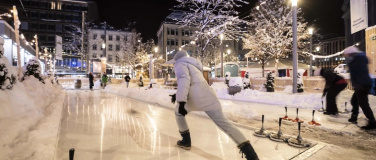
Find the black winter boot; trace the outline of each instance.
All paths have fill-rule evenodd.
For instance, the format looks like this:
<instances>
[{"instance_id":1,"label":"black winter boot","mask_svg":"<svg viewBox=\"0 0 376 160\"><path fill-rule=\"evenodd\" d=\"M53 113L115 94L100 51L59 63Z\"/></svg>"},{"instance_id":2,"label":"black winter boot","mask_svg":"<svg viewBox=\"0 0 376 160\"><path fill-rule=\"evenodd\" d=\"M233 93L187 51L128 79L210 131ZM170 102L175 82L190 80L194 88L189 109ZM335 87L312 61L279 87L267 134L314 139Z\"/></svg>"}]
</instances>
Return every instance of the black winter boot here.
<instances>
[{"instance_id":1,"label":"black winter boot","mask_svg":"<svg viewBox=\"0 0 376 160\"><path fill-rule=\"evenodd\" d=\"M364 126L360 127L365 130L369 130L376 129L376 120L369 120L368 125Z\"/></svg>"},{"instance_id":2,"label":"black winter boot","mask_svg":"<svg viewBox=\"0 0 376 160\"><path fill-rule=\"evenodd\" d=\"M183 138L182 140L177 141L177 145L182 148L188 150L192 149L191 148L191 142L190 133L188 129L187 131L181 132L180 133Z\"/></svg>"},{"instance_id":3,"label":"black winter boot","mask_svg":"<svg viewBox=\"0 0 376 160\"><path fill-rule=\"evenodd\" d=\"M356 115L351 115L351 118L347 120L352 123L357 124L357 120L358 116Z\"/></svg>"},{"instance_id":4,"label":"black winter boot","mask_svg":"<svg viewBox=\"0 0 376 160\"><path fill-rule=\"evenodd\" d=\"M242 157L243 159L243 154L245 154L245 158L248 160L259 160L259 159L255 151L249 141L247 141L243 143L239 145L238 146L239 150L240 148L240 152L242 152Z\"/></svg>"}]
</instances>

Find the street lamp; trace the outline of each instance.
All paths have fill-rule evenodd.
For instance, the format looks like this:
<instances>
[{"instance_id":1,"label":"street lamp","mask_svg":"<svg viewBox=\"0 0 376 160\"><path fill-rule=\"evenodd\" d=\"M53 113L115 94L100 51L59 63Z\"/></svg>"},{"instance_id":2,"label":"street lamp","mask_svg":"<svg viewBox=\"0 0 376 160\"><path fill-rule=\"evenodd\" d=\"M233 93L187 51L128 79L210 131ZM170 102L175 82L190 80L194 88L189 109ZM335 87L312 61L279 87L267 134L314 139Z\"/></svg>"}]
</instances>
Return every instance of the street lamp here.
<instances>
[{"instance_id":1,"label":"street lamp","mask_svg":"<svg viewBox=\"0 0 376 160\"><path fill-rule=\"evenodd\" d=\"M222 42L224 38L224 35L222 34L220 34L221 48L221 77L225 77L223 75L224 70L223 65L223 43Z\"/></svg>"},{"instance_id":2,"label":"street lamp","mask_svg":"<svg viewBox=\"0 0 376 160\"><path fill-rule=\"evenodd\" d=\"M312 70L313 72L312 65L312 58L313 60L312 51L312 42L313 32L313 28L309 28L308 30L310 37L310 51L311 55L310 60L310 69L309 76L312 76Z\"/></svg>"},{"instance_id":3,"label":"street lamp","mask_svg":"<svg viewBox=\"0 0 376 160\"><path fill-rule=\"evenodd\" d=\"M291 0L292 4L293 18L293 52L293 88L292 92L295 93L297 93L297 69L298 63L297 65L298 60L297 53L297 0Z\"/></svg>"}]
</instances>

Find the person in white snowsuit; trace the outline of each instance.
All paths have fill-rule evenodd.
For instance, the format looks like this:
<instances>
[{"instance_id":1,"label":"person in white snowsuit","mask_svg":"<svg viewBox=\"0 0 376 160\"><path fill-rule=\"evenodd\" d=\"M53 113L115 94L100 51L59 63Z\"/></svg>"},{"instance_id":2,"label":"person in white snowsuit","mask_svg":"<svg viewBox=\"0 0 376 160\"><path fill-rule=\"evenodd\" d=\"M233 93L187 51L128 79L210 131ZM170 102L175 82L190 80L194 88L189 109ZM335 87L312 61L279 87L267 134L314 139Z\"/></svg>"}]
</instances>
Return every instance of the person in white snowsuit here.
<instances>
[{"instance_id":1,"label":"person in white snowsuit","mask_svg":"<svg viewBox=\"0 0 376 160\"><path fill-rule=\"evenodd\" d=\"M204 79L202 71L202 64L197 60L195 58L189 57L186 51L183 50L176 53L174 57L175 63L174 67L178 85L176 94L176 98L173 94L172 99L173 103L175 102L175 98L178 103L175 109L175 115L179 131L183 139L178 141L177 145L182 148L189 150L191 147L191 140L188 126L185 117L186 114L191 111L204 111L214 122L218 127L222 130L237 144L239 149L245 154L247 159L258 159L257 155L250 143L241 132L228 121L223 114L221 105L215 92L208 84L206 80Z\"/></svg>"}]
</instances>

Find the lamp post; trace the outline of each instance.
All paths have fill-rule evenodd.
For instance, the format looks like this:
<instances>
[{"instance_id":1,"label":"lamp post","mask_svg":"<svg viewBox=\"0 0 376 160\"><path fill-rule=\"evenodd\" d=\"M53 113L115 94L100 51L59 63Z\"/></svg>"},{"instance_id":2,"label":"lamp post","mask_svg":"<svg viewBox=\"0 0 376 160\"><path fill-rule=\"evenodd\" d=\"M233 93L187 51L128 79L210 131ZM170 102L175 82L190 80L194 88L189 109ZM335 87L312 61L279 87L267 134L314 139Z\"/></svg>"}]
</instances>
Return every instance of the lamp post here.
<instances>
[{"instance_id":1,"label":"lamp post","mask_svg":"<svg viewBox=\"0 0 376 160\"><path fill-rule=\"evenodd\" d=\"M155 47L154 50L155 54L159 53L158 52L158 47ZM155 74L154 72L153 76ZM157 76L157 78L158 78L158 77Z\"/></svg>"},{"instance_id":2,"label":"lamp post","mask_svg":"<svg viewBox=\"0 0 376 160\"><path fill-rule=\"evenodd\" d=\"M227 51L227 56L226 54L227 60L228 62L228 57L231 52L231 50L229 48Z\"/></svg>"},{"instance_id":3,"label":"lamp post","mask_svg":"<svg viewBox=\"0 0 376 160\"><path fill-rule=\"evenodd\" d=\"M312 58L313 60L312 51L312 42L313 32L313 28L310 28L308 29L310 36L311 34L310 39L310 54L311 52L310 61L310 67L309 76L312 76L312 70L313 72L312 65Z\"/></svg>"},{"instance_id":4,"label":"lamp post","mask_svg":"<svg viewBox=\"0 0 376 160\"><path fill-rule=\"evenodd\" d=\"M150 58L149 67L149 78L151 82L152 76L152 68L153 70L152 65L152 60L153 54L149 54Z\"/></svg>"},{"instance_id":5,"label":"lamp post","mask_svg":"<svg viewBox=\"0 0 376 160\"><path fill-rule=\"evenodd\" d=\"M222 42L224 38L224 35L222 34L220 34L221 48L221 77L225 77L223 75L224 70L223 65L223 43Z\"/></svg>"},{"instance_id":6,"label":"lamp post","mask_svg":"<svg viewBox=\"0 0 376 160\"><path fill-rule=\"evenodd\" d=\"M292 26L293 32L293 88L292 92L295 93L297 93L297 63L298 59L297 54L297 0L291 0L292 4L293 18L293 28Z\"/></svg>"},{"instance_id":7,"label":"lamp post","mask_svg":"<svg viewBox=\"0 0 376 160\"><path fill-rule=\"evenodd\" d=\"M21 63L20 47L19 34L19 27L21 23L19 20L18 16L18 12L15 5L14 7L13 5L13 10L12 10L14 21L14 25L15 35L17 46L17 58L18 62L17 60L18 70L18 75L20 76L22 72Z\"/></svg>"},{"instance_id":8,"label":"lamp post","mask_svg":"<svg viewBox=\"0 0 376 160\"><path fill-rule=\"evenodd\" d=\"M315 48L317 53L320 51L320 47L318 46ZM319 66L317 64L317 60L316 62L316 66Z\"/></svg>"}]
</instances>

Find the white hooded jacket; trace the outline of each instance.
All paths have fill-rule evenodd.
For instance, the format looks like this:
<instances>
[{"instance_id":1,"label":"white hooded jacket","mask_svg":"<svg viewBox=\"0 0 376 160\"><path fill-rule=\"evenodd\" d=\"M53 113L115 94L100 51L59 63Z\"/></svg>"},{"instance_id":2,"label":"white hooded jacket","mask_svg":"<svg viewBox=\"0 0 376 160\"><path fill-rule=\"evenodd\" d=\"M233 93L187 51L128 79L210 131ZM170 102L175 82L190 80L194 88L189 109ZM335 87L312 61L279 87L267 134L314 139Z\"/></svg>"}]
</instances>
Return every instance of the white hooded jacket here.
<instances>
[{"instance_id":1,"label":"white hooded jacket","mask_svg":"<svg viewBox=\"0 0 376 160\"><path fill-rule=\"evenodd\" d=\"M189 57L182 57L175 62L174 68L178 83L178 87L176 97L177 102L186 102L185 109L188 111L210 111L217 110L221 109L221 105L214 90L209 86L203 76L202 69L202 64L197 60L193 58Z\"/></svg>"}]
</instances>

